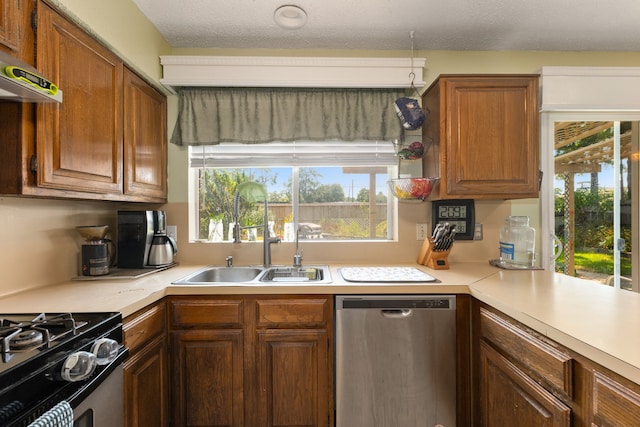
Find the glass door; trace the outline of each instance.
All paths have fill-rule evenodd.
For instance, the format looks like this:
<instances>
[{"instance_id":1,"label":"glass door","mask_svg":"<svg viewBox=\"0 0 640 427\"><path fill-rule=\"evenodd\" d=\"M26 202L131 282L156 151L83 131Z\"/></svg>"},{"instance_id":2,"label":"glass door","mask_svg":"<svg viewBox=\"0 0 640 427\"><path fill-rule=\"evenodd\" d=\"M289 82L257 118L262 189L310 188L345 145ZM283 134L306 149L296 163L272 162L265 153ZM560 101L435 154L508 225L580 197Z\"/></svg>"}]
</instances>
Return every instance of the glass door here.
<instances>
[{"instance_id":1,"label":"glass door","mask_svg":"<svg viewBox=\"0 0 640 427\"><path fill-rule=\"evenodd\" d=\"M559 115L556 119L547 121L547 130L553 133L553 156L548 163L553 164L553 202L547 209L553 209L553 217L545 221L551 229L549 236L553 240L554 253L550 254L550 264L548 268L568 275L589 279L614 287L638 291L637 275L638 239L638 169L637 165L638 141L638 121L580 119Z\"/></svg>"}]
</instances>

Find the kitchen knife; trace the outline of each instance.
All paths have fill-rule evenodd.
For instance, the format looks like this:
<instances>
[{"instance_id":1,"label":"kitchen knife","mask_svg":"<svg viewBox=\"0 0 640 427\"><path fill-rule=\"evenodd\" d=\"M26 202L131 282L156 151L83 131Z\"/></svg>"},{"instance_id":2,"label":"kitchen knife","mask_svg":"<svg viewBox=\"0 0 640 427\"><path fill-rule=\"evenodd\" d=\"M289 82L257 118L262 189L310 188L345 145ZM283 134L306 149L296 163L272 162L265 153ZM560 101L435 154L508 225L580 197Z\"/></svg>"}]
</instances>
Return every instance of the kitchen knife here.
<instances>
[{"instance_id":1,"label":"kitchen knife","mask_svg":"<svg viewBox=\"0 0 640 427\"><path fill-rule=\"evenodd\" d=\"M436 243L434 250L437 251L441 251L445 241L448 235L449 227L447 223L444 228Z\"/></svg>"},{"instance_id":2,"label":"kitchen knife","mask_svg":"<svg viewBox=\"0 0 640 427\"><path fill-rule=\"evenodd\" d=\"M435 234L433 238L434 248L436 251L438 247L441 243L443 238L449 226L448 222L443 224L439 223L438 226L442 226L438 229L437 229Z\"/></svg>"},{"instance_id":3,"label":"kitchen knife","mask_svg":"<svg viewBox=\"0 0 640 427\"><path fill-rule=\"evenodd\" d=\"M433 241L435 241L437 237L441 232L441 231L444 227L444 224L442 223L437 223L434 229L431 237Z\"/></svg>"},{"instance_id":4,"label":"kitchen knife","mask_svg":"<svg viewBox=\"0 0 640 427\"><path fill-rule=\"evenodd\" d=\"M454 242L454 238L456 233L456 228L455 224L453 225L452 225L445 243L443 250L449 250Z\"/></svg>"}]
</instances>

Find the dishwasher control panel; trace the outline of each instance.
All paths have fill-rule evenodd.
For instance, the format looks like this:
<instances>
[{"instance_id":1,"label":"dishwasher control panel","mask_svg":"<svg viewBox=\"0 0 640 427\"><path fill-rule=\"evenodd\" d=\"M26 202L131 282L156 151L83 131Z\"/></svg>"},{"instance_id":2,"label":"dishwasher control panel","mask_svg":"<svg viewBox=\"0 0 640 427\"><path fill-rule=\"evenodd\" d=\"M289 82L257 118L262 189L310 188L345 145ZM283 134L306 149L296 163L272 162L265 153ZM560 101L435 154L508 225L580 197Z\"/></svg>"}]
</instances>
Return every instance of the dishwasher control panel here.
<instances>
[{"instance_id":1,"label":"dishwasher control panel","mask_svg":"<svg viewBox=\"0 0 640 427\"><path fill-rule=\"evenodd\" d=\"M336 309L383 309L387 308L394 309L419 309L455 309L455 297L442 297L438 296L432 297L418 296L414 297L408 296L393 297L385 296L366 296L358 297L344 296L336 300Z\"/></svg>"}]
</instances>

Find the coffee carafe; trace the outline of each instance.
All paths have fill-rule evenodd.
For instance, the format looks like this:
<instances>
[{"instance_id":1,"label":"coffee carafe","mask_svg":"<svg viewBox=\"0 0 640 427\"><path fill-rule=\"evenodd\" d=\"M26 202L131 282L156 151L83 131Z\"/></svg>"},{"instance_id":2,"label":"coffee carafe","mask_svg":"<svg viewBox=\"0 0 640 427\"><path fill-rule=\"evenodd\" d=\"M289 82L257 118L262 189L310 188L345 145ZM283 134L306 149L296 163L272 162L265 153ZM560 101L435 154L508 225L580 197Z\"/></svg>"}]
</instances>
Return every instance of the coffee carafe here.
<instances>
[{"instance_id":1,"label":"coffee carafe","mask_svg":"<svg viewBox=\"0 0 640 427\"><path fill-rule=\"evenodd\" d=\"M148 265L153 266L160 266L169 265L174 262L174 257L177 253L177 245L176 240L166 234L166 219L164 211L153 211L154 221L154 233L149 254Z\"/></svg>"},{"instance_id":2,"label":"coffee carafe","mask_svg":"<svg viewBox=\"0 0 640 427\"><path fill-rule=\"evenodd\" d=\"M152 242L149 258L149 266L161 266L173 264L174 255L177 254L177 246L175 240L171 237L166 235L155 235Z\"/></svg>"},{"instance_id":3,"label":"coffee carafe","mask_svg":"<svg viewBox=\"0 0 640 427\"><path fill-rule=\"evenodd\" d=\"M109 269L114 258L114 249L112 241L108 238L110 233L108 225L101 225L97 226L79 226L75 228L84 240L81 249L81 268L83 276L100 276L109 274Z\"/></svg>"}]
</instances>

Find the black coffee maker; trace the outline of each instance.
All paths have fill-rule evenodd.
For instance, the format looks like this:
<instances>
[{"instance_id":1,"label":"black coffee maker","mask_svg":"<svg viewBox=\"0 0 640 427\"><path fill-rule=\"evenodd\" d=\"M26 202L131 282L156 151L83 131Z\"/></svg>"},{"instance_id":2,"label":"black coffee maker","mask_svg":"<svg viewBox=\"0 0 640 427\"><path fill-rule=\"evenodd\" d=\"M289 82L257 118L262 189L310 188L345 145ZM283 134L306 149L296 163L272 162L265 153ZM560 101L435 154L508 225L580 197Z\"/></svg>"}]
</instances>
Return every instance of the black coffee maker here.
<instances>
[{"instance_id":1,"label":"black coffee maker","mask_svg":"<svg viewBox=\"0 0 640 427\"><path fill-rule=\"evenodd\" d=\"M148 210L144 211L118 211L118 268L155 268L161 266L173 264L173 257L177 252L177 246L175 240L166 235L166 215L164 211L158 210Z\"/></svg>"}]
</instances>

